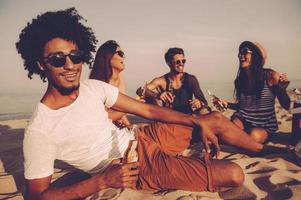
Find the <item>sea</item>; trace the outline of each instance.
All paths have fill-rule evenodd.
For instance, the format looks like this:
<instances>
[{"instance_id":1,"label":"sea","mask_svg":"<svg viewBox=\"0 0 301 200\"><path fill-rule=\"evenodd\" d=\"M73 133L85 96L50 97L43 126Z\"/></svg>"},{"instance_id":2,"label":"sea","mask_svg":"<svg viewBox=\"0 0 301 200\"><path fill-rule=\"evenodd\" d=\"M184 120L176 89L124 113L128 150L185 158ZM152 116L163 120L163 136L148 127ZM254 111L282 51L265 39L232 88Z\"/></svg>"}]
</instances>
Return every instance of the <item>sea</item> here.
<instances>
[{"instance_id":1,"label":"sea","mask_svg":"<svg viewBox=\"0 0 301 200\"><path fill-rule=\"evenodd\" d=\"M10 91L8 92L0 92L0 121L6 120L17 119L21 119L30 118L35 107L43 95L44 91L36 92L38 91L32 92L19 92ZM231 100L233 99L233 92L234 88L233 86L233 82L224 82L220 83L200 83L201 88L208 102L210 101L210 98L206 91L209 90L218 97L222 99ZM301 88L301 80L292 80L287 90L291 90L295 88ZM129 96L135 98L136 96L135 92L138 87L136 88L127 88L127 92Z\"/></svg>"}]
</instances>

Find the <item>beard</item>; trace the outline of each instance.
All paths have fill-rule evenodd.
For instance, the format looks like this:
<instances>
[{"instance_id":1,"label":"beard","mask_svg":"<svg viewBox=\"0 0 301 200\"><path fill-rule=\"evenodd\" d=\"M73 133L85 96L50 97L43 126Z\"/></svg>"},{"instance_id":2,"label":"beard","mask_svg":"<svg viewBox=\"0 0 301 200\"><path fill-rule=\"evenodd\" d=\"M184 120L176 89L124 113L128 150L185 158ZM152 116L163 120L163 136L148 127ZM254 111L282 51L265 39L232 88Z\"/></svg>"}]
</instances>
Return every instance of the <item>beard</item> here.
<instances>
[{"instance_id":1,"label":"beard","mask_svg":"<svg viewBox=\"0 0 301 200\"><path fill-rule=\"evenodd\" d=\"M53 84L54 88L56 88L60 93L61 94L64 96L69 95L73 92L79 89L80 85L81 84L75 85L74 86L67 88L62 86L56 85L58 84Z\"/></svg>"}]
</instances>

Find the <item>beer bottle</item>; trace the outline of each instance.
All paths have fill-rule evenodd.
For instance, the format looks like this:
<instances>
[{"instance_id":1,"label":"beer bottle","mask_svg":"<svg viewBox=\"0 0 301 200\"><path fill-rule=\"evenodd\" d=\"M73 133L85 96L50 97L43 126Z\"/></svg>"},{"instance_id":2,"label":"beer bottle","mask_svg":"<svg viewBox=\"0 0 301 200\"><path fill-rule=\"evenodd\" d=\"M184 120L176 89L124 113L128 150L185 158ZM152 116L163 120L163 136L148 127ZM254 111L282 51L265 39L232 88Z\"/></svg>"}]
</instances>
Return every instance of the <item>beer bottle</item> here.
<instances>
[{"instance_id":1,"label":"beer bottle","mask_svg":"<svg viewBox=\"0 0 301 200\"><path fill-rule=\"evenodd\" d=\"M227 111L227 109L223 103L222 102L220 98L219 98L208 90L207 89L207 93L208 93L212 100L213 105L217 108L216 109L222 112L224 112L226 109Z\"/></svg>"},{"instance_id":2,"label":"beer bottle","mask_svg":"<svg viewBox=\"0 0 301 200\"><path fill-rule=\"evenodd\" d=\"M170 102L164 102L164 107L172 108L172 106L173 108L172 103L174 99L174 90L172 86L172 85L171 81L168 85L167 89L166 87L166 92L170 93L172 96L172 101Z\"/></svg>"},{"instance_id":3,"label":"beer bottle","mask_svg":"<svg viewBox=\"0 0 301 200\"><path fill-rule=\"evenodd\" d=\"M137 162L138 160L138 155L137 148L138 144L137 140L130 140L129 143L129 145L126 151L125 152L122 162L124 163L128 163Z\"/></svg>"}]
</instances>

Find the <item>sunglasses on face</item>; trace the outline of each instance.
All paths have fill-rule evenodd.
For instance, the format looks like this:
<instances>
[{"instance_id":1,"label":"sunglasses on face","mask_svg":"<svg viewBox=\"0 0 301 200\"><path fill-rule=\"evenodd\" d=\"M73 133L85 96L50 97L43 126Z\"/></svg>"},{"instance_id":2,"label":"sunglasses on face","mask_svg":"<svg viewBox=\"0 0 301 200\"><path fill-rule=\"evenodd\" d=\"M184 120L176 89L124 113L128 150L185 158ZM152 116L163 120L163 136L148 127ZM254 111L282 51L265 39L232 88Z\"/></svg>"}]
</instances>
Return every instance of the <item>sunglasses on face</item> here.
<instances>
[{"instance_id":1,"label":"sunglasses on face","mask_svg":"<svg viewBox=\"0 0 301 200\"><path fill-rule=\"evenodd\" d=\"M51 65L55 67L63 67L66 63L66 57L68 56L73 63L74 64L78 64L82 62L83 62L83 58L84 52L79 50L72 50L69 54L65 55L63 52L59 52L51 54L48 56L43 58L45 62L50 64Z\"/></svg>"},{"instance_id":2,"label":"sunglasses on face","mask_svg":"<svg viewBox=\"0 0 301 200\"><path fill-rule=\"evenodd\" d=\"M186 59L182 59L184 60L177 60L173 62L178 65L180 64L184 64L183 65L186 63Z\"/></svg>"},{"instance_id":3,"label":"sunglasses on face","mask_svg":"<svg viewBox=\"0 0 301 200\"><path fill-rule=\"evenodd\" d=\"M253 54L252 53L252 51L250 49L246 48L242 49L239 53L241 55Z\"/></svg>"},{"instance_id":4,"label":"sunglasses on face","mask_svg":"<svg viewBox=\"0 0 301 200\"><path fill-rule=\"evenodd\" d=\"M117 54L121 57L123 58L125 54L122 50L119 50L115 52Z\"/></svg>"}]
</instances>

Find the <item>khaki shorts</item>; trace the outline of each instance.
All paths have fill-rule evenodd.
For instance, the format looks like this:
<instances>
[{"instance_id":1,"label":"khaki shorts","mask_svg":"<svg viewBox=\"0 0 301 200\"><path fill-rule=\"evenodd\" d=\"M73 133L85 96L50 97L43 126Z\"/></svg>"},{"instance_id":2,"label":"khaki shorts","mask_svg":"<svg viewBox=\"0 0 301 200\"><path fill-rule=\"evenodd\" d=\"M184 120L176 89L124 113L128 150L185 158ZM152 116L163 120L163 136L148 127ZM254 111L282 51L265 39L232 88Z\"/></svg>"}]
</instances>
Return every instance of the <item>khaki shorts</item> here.
<instances>
[{"instance_id":1,"label":"khaki shorts","mask_svg":"<svg viewBox=\"0 0 301 200\"><path fill-rule=\"evenodd\" d=\"M140 165L140 171L138 183L135 189L151 190L174 189L178 189L192 191L213 191L212 175L211 168L210 159L206 156L202 159L190 157L185 157L178 154L189 147L193 129L189 127L172 124L168 124L156 122L148 126L142 127L137 130L138 148L138 154Z\"/></svg>"}]
</instances>

